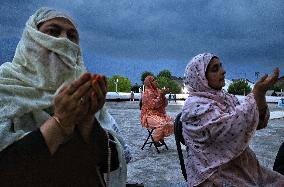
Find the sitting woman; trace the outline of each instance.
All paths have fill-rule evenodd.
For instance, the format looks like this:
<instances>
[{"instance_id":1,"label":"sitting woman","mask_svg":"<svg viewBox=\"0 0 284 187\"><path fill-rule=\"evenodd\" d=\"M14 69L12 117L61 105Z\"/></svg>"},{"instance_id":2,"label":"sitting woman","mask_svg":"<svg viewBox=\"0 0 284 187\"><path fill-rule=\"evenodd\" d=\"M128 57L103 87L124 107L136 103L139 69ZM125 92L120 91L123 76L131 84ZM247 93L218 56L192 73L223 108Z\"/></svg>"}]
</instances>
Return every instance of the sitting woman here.
<instances>
[{"instance_id":1,"label":"sitting woman","mask_svg":"<svg viewBox=\"0 0 284 187\"><path fill-rule=\"evenodd\" d=\"M160 146L163 141L164 141L164 137L170 136L173 132L173 120L166 114L166 110L165 110L168 103L166 98L165 95L167 92L166 88L161 90L158 88L158 84L157 82L154 78L153 76L147 76L144 82L145 90L143 94L142 101L141 114L140 119L143 127L152 129L156 128L153 134L153 138L156 145Z\"/></svg>"},{"instance_id":2,"label":"sitting woman","mask_svg":"<svg viewBox=\"0 0 284 187\"><path fill-rule=\"evenodd\" d=\"M92 75L87 72L82 60L78 33L74 23L68 15L48 8L41 8L32 15L27 22L21 39L17 47L13 62L1 64L0 71L0 179L1 186L107 186L125 186L126 180L126 162L123 148L127 148L122 139L116 132L117 128L114 120L104 107L107 90L105 77L101 75ZM104 181L104 172L106 177Z\"/></svg>"},{"instance_id":3,"label":"sitting woman","mask_svg":"<svg viewBox=\"0 0 284 187\"><path fill-rule=\"evenodd\" d=\"M183 124L183 134L187 148L188 158L186 166L188 182L188 187L197 186L284 186L284 177L278 173L263 167L259 163L254 153L249 147L250 142L255 133L255 131L266 127L269 119L269 111L266 103L265 96L266 90L275 83L279 74L279 69L275 69L274 74L270 76L265 76L256 83L251 94L247 95L241 104L236 97L222 90L222 88L225 84L225 71L218 57L210 53L206 53L195 56L189 63L186 68L185 73L184 83L190 93L184 105L182 112L181 120Z\"/></svg>"}]
</instances>

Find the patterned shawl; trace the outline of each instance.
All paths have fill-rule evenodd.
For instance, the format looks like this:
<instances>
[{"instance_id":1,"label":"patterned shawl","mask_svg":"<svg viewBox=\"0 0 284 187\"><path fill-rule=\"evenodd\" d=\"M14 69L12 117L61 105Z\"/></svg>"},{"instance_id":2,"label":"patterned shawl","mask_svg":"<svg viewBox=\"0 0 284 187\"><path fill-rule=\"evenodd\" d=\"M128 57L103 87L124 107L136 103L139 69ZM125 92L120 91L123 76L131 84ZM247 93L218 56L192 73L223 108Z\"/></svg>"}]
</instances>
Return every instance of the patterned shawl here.
<instances>
[{"instance_id":1,"label":"patterned shawl","mask_svg":"<svg viewBox=\"0 0 284 187\"><path fill-rule=\"evenodd\" d=\"M141 122L144 127L148 128L147 123L147 116L149 115L153 115L164 116L166 115L166 111L165 109L167 105L167 101L165 97L160 95L161 93L160 89L152 82L155 80L153 76L147 76L144 81L145 89L142 100L141 118Z\"/></svg>"},{"instance_id":2,"label":"patterned shawl","mask_svg":"<svg viewBox=\"0 0 284 187\"><path fill-rule=\"evenodd\" d=\"M215 55L208 53L196 55L189 63L186 68L184 76L184 84L189 91L189 95L183 107L181 120L183 124L183 135L188 148L187 171L188 185L191 186L200 184L214 173L220 165L226 163L235 158L248 148L250 141L256 130L258 123L258 110L253 95L249 94L240 105L236 97L221 90L215 90L209 87L205 74L206 69L210 61Z\"/></svg>"}]
</instances>

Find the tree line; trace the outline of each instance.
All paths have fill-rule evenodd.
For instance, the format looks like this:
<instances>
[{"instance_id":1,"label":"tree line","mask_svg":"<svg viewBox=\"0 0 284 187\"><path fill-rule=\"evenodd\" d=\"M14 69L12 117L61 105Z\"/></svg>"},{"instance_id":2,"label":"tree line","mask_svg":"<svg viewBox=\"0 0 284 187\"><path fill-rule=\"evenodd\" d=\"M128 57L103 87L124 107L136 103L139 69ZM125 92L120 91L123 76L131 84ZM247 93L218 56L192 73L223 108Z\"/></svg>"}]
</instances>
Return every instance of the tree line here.
<instances>
[{"instance_id":1,"label":"tree line","mask_svg":"<svg viewBox=\"0 0 284 187\"><path fill-rule=\"evenodd\" d=\"M136 83L133 85L131 85L131 81L126 77L125 77L118 75L114 75L111 77L107 78L108 86L108 91L111 92L117 92L115 91L122 92L128 92L132 91L137 93L139 92L139 88L142 89L145 78L149 75L150 75L154 76L158 83L160 89L166 87L164 88L169 88L169 91L174 94L182 93L181 92L181 85L179 85L177 81L174 80L172 75L170 71L165 69L165 70L160 71L155 77L154 73L147 71L142 72L141 77L141 82L140 84Z\"/></svg>"}]
</instances>

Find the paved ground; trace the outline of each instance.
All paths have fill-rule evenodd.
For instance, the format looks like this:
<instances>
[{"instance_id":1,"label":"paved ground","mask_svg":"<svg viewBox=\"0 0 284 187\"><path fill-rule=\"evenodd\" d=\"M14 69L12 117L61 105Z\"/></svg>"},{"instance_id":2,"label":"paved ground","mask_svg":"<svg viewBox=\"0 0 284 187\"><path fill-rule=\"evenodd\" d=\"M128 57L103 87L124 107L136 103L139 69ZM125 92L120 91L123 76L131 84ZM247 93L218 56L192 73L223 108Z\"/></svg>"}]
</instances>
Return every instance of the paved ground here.
<instances>
[{"instance_id":1,"label":"paved ground","mask_svg":"<svg viewBox=\"0 0 284 187\"><path fill-rule=\"evenodd\" d=\"M159 155L153 147L147 147L143 150L140 149L147 135L147 131L141 127L139 120L140 111L138 101L133 102L127 101L125 102L106 102L110 113L114 116L121 128L123 134L132 151L133 159L128 165L128 182L133 183L143 183L147 187L185 187L186 184L181 173L178 157L176 150L175 141L173 135L165 140L170 150L161 149L161 153ZM259 131L257 133L253 139L251 147L255 152L261 163L266 166L272 168L275 157L279 147L284 140L284 118L276 119L270 120L267 128ZM170 103L167 109L167 113L174 118L181 110L183 102L178 103ZM275 111L282 110L275 107L275 104L270 104L269 107L271 111Z\"/></svg>"}]
</instances>

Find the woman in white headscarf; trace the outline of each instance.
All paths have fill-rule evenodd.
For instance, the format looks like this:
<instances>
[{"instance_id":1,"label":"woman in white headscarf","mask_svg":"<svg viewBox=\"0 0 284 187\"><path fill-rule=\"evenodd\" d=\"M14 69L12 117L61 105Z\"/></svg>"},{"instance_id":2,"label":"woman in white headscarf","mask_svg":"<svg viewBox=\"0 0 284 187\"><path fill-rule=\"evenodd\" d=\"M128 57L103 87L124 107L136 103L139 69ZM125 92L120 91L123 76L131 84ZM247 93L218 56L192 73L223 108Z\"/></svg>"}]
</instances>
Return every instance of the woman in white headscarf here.
<instances>
[{"instance_id":1,"label":"woman in white headscarf","mask_svg":"<svg viewBox=\"0 0 284 187\"><path fill-rule=\"evenodd\" d=\"M130 155L122 138L117 134L118 130L116 123L104 107L107 90L105 77L101 75L92 75L87 73L82 60L77 29L72 19L64 13L48 8L41 8L32 15L27 22L13 60L11 63L5 63L0 66L0 186L104 186L125 186L126 180L126 159L130 160ZM106 182L102 173L107 173L105 176Z\"/></svg>"},{"instance_id":2,"label":"woman in white headscarf","mask_svg":"<svg viewBox=\"0 0 284 187\"><path fill-rule=\"evenodd\" d=\"M265 93L269 87L275 83L279 74L278 68L276 68L273 75L265 76L256 83L251 94L245 97L244 101L240 104L235 96L228 93L221 89L225 84L225 72L219 59L216 55L209 53L204 53L196 56L189 62L186 68L185 73L184 83L189 92L189 96L185 102L183 107L181 119L183 126L183 135L187 148L187 162L186 167L188 186L241 186L245 187L250 186L284 186L284 177L281 175L260 165L253 151L249 148L249 144L256 130L265 128L268 122L269 116L269 111L265 99Z\"/></svg>"}]
</instances>

